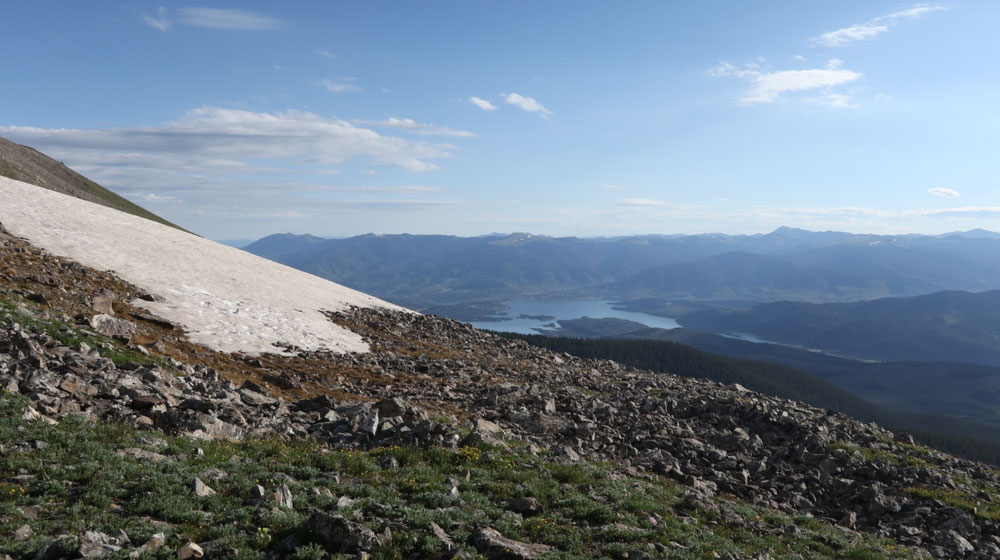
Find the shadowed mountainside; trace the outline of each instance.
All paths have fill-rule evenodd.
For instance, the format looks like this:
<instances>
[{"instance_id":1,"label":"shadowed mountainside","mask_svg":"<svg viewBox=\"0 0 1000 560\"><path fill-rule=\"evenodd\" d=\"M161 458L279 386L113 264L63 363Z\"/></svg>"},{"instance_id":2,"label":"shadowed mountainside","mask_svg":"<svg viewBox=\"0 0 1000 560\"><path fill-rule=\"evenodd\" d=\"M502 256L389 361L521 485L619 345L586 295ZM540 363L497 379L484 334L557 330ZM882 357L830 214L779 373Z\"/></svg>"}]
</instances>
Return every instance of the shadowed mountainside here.
<instances>
[{"instance_id":1,"label":"shadowed mountainside","mask_svg":"<svg viewBox=\"0 0 1000 560\"><path fill-rule=\"evenodd\" d=\"M870 301L818 304L786 301L764 304L742 311L700 310L682 316L677 320L685 327L717 333L747 333L765 340L820 350L832 354L871 360L902 361L968 362L997 366L1000 362L1000 290L978 293L950 291L905 298L886 298Z\"/></svg>"}]
</instances>

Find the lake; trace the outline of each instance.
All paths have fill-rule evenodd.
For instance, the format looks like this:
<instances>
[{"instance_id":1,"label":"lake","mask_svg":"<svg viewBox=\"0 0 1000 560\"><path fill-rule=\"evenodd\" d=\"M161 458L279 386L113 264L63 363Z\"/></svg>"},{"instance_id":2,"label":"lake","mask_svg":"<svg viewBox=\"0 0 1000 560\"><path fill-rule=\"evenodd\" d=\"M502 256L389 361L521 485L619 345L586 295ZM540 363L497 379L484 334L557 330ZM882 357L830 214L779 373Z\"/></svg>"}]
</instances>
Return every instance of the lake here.
<instances>
[{"instance_id":1,"label":"lake","mask_svg":"<svg viewBox=\"0 0 1000 560\"><path fill-rule=\"evenodd\" d=\"M509 308L505 312L496 316L510 319L499 321L478 321L470 323L478 329L526 334L538 334L538 330L551 329L556 321L583 318L615 318L629 320L651 327L670 329L681 326L673 319L636 312L613 309L614 302L596 300L521 300L502 303Z\"/></svg>"}]
</instances>

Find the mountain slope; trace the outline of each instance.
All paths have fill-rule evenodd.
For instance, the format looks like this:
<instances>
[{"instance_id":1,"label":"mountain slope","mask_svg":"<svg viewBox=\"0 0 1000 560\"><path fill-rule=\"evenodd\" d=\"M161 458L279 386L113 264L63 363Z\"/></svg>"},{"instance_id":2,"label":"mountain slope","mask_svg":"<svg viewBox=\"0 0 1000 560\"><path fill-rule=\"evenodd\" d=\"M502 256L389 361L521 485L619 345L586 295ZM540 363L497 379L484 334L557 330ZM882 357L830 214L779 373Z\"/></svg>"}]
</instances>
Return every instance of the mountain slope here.
<instances>
[{"instance_id":1,"label":"mountain slope","mask_svg":"<svg viewBox=\"0 0 1000 560\"><path fill-rule=\"evenodd\" d=\"M748 333L765 340L817 349L833 354L874 360L960 362L1000 365L1000 290L978 293L952 291L905 298L887 298L862 302L816 304L784 301L760 305L745 311L729 312L714 310L695 311L677 319L685 327L719 333Z\"/></svg>"},{"instance_id":2,"label":"mountain slope","mask_svg":"<svg viewBox=\"0 0 1000 560\"><path fill-rule=\"evenodd\" d=\"M331 323L323 313L340 311L350 306L395 307L369 296L258 257L135 216L7 178L0 178L0 222L7 230L49 250L95 268L109 269L152 295L141 306L189 329L192 339L223 351L257 353L278 351L280 345L312 349L363 351L367 346L355 335Z\"/></svg>"},{"instance_id":3,"label":"mountain slope","mask_svg":"<svg viewBox=\"0 0 1000 560\"><path fill-rule=\"evenodd\" d=\"M144 218L175 228L182 229L147 210L129 201L83 176L61 163L29 147L0 138L0 176L28 183Z\"/></svg>"},{"instance_id":4,"label":"mountain slope","mask_svg":"<svg viewBox=\"0 0 1000 560\"><path fill-rule=\"evenodd\" d=\"M722 254L691 262L668 265L647 270L609 286L608 291L618 297L631 299L653 297L692 300L751 300L755 301L791 298L814 300L841 300L856 295L881 291L881 287L866 277L803 263L784 257L739 252Z\"/></svg>"}]
</instances>

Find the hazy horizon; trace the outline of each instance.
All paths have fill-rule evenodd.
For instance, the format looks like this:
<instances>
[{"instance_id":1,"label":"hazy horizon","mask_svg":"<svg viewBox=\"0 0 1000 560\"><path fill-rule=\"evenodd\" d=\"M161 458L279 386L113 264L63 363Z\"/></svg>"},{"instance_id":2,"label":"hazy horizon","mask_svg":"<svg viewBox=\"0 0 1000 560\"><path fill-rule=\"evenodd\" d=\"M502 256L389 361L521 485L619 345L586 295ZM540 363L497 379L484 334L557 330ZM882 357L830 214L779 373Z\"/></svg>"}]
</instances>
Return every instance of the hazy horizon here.
<instances>
[{"instance_id":1,"label":"hazy horizon","mask_svg":"<svg viewBox=\"0 0 1000 560\"><path fill-rule=\"evenodd\" d=\"M763 236L772 234L782 229L800 229L814 233L842 233L852 235L892 235L909 236L913 235L942 236L958 234L966 234L979 231L989 234L1000 236L1000 232L983 228L975 228L959 231L948 231L936 234L930 233L903 232L885 234L860 231L814 230L808 230L804 228L792 228L788 226L780 226L774 230L748 233L727 234L716 231L688 233L681 232L673 233L643 233L612 235L551 235L539 233L518 231L502 232L496 232L453 236L470 238L498 236L526 235L555 238L608 239L631 237L654 236L675 237L706 235L749 236ZM312 232L273 232L260 237L220 237L211 239L218 242L231 241L244 241L253 242L274 235L295 235L300 236L309 235L325 239L344 239L369 235L381 236L386 235L454 235L443 233L434 233L420 234L409 232L365 232L352 235L318 235Z\"/></svg>"}]
</instances>

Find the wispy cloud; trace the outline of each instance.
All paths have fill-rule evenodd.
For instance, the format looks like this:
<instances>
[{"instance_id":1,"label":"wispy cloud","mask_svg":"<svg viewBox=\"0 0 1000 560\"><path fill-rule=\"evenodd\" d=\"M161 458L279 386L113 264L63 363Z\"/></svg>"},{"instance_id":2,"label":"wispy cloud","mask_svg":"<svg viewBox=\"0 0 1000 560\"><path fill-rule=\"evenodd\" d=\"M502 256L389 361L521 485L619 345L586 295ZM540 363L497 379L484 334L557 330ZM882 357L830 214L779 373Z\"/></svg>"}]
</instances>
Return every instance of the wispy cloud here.
<instances>
[{"instance_id":1,"label":"wispy cloud","mask_svg":"<svg viewBox=\"0 0 1000 560\"><path fill-rule=\"evenodd\" d=\"M333 53L326 50L321 49L317 49L316 53L323 57L332 60L336 60L337 56Z\"/></svg>"},{"instance_id":2,"label":"wispy cloud","mask_svg":"<svg viewBox=\"0 0 1000 560\"><path fill-rule=\"evenodd\" d=\"M330 92L335 93L360 92L362 88L356 84L357 78L355 77L339 77L335 79L326 79L322 81L323 86Z\"/></svg>"},{"instance_id":3,"label":"wispy cloud","mask_svg":"<svg viewBox=\"0 0 1000 560\"><path fill-rule=\"evenodd\" d=\"M864 23L853 25L825 33L812 39L812 43L830 47L839 47L862 41L871 40L884 33L904 20L916 19L930 12L945 10L944 6L921 4L913 7L895 12L872 19Z\"/></svg>"},{"instance_id":4,"label":"wispy cloud","mask_svg":"<svg viewBox=\"0 0 1000 560\"><path fill-rule=\"evenodd\" d=\"M947 198L960 198L960 193L955 190L950 188L945 188L939 187L937 188L930 188L927 192L935 196Z\"/></svg>"},{"instance_id":5,"label":"wispy cloud","mask_svg":"<svg viewBox=\"0 0 1000 560\"><path fill-rule=\"evenodd\" d=\"M134 192L134 193L126 193L127 196L142 200L153 203L162 202L171 200L175 200L173 196L165 195L160 195L153 193Z\"/></svg>"},{"instance_id":6,"label":"wispy cloud","mask_svg":"<svg viewBox=\"0 0 1000 560\"><path fill-rule=\"evenodd\" d=\"M485 111L493 111L497 110L496 105L484 99L475 96L469 97L469 102L475 105L481 109Z\"/></svg>"},{"instance_id":7,"label":"wispy cloud","mask_svg":"<svg viewBox=\"0 0 1000 560\"><path fill-rule=\"evenodd\" d=\"M236 210L216 208L217 209L196 209L192 213L198 216L219 219L260 220L291 219L303 218L308 215L298 211L291 210L289 211L265 211L245 209L236 209Z\"/></svg>"},{"instance_id":8,"label":"wispy cloud","mask_svg":"<svg viewBox=\"0 0 1000 560\"><path fill-rule=\"evenodd\" d=\"M862 74L850 70L828 69L780 71L763 74L756 78L752 87L746 93L742 99L743 103L765 103L774 101L781 95L788 92L796 92L830 87L852 82L861 78Z\"/></svg>"},{"instance_id":9,"label":"wispy cloud","mask_svg":"<svg viewBox=\"0 0 1000 560\"><path fill-rule=\"evenodd\" d=\"M234 30L269 30L277 28L282 25L279 20L265 15L236 9L200 8L182 8L179 12L181 22L188 25L215 29Z\"/></svg>"},{"instance_id":10,"label":"wispy cloud","mask_svg":"<svg viewBox=\"0 0 1000 560\"><path fill-rule=\"evenodd\" d=\"M672 208L678 206L676 205L662 200L642 198L626 198L621 200L618 204L620 206L652 207Z\"/></svg>"},{"instance_id":11,"label":"wispy cloud","mask_svg":"<svg viewBox=\"0 0 1000 560\"><path fill-rule=\"evenodd\" d=\"M616 184L601 184L602 188L609 190L621 190L624 188L620 185Z\"/></svg>"},{"instance_id":12,"label":"wispy cloud","mask_svg":"<svg viewBox=\"0 0 1000 560\"><path fill-rule=\"evenodd\" d=\"M234 192L247 187L246 177L275 172L310 174L313 169L323 172L352 160L359 160L362 165L373 164L397 167L416 173L439 168L433 161L450 157L454 145L436 144L383 135L369 128L359 127L345 121L324 118L314 113L293 110L271 113L209 107L190 110L180 119L161 126L83 130L9 126L0 128L0 136L38 148L67 163L101 183L132 188L195 185L205 189L217 184L229 189L227 181L235 177Z\"/></svg>"},{"instance_id":13,"label":"wispy cloud","mask_svg":"<svg viewBox=\"0 0 1000 560\"><path fill-rule=\"evenodd\" d=\"M851 102L851 98L849 95L830 92L826 92L820 99L821 104L837 109L854 109L858 107L858 105Z\"/></svg>"},{"instance_id":14,"label":"wispy cloud","mask_svg":"<svg viewBox=\"0 0 1000 560\"><path fill-rule=\"evenodd\" d=\"M507 94L500 94L505 95L504 100L507 103L515 106L529 112L535 112L547 117L553 116L553 113L532 97L524 96L517 93L511 93Z\"/></svg>"},{"instance_id":15,"label":"wispy cloud","mask_svg":"<svg viewBox=\"0 0 1000 560\"><path fill-rule=\"evenodd\" d=\"M157 15L155 16L144 14L141 19L147 24L154 28L165 32L169 30L171 26L166 14L167 11L165 7L160 6L157 11Z\"/></svg>"},{"instance_id":16,"label":"wispy cloud","mask_svg":"<svg viewBox=\"0 0 1000 560\"><path fill-rule=\"evenodd\" d=\"M753 214L758 217L771 217L787 222L793 221L829 219L847 220L856 219L907 220L948 217L983 218L994 216L1000 216L1000 206L968 206L952 208L925 208L894 210L888 210L859 207L825 207L803 208L779 208L759 207L752 210Z\"/></svg>"},{"instance_id":17,"label":"wispy cloud","mask_svg":"<svg viewBox=\"0 0 1000 560\"><path fill-rule=\"evenodd\" d=\"M380 128L390 128L399 129L422 135L445 136L465 138L475 137L476 135L469 131L453 129L449 127L436 125L428 123L421 123L409 118L401 118L391 117L381 121L357 120L352 122L362 125Z\"/></svg>"},{"instance_id":18,"label":"wispy cloud","mask_svg":"<svg viewBox=\"0 0 1000 560\"><path fill-rule=\"evenodd\" d=\"M773 102L786 93L806 92L812 90L823 90L824 95L819 100L822 104L836 108L852 108L849 95L832 92L831 88L856 81L863 77L862 73L840 68L844 63L838 59L832 59L826 68L802 70L765 71L757 62L740 67L735 66L727 62L722 62L708 71L711 76L727 76L736 77L751 83L739 101L748 105Z\"/></svg>"},{"instance_id":19,"label":"wispy cloud","mask_svg":"<svg viewBox=\"0 0 1000 560\"><path fill-rule=\"evenodd\" d=\"M379 200L337 200L336 205L341 208L382 208L391 207L408 208L431 207L442 207L465 206L470 204L462 201L412 199L381 199Z\"/></svg>"},{"instance_id":20,"label":"wispy cloud","mask_svg":"<svg viewBox=\"0 0 1000 560\"><path fill-rule=\"evenodd\" d=\"M433 193L443 192L443 189L437 187L417 186L363 186L358 188L360 192L394 193L414 194Z\"/></svg>"}]
</instances>

